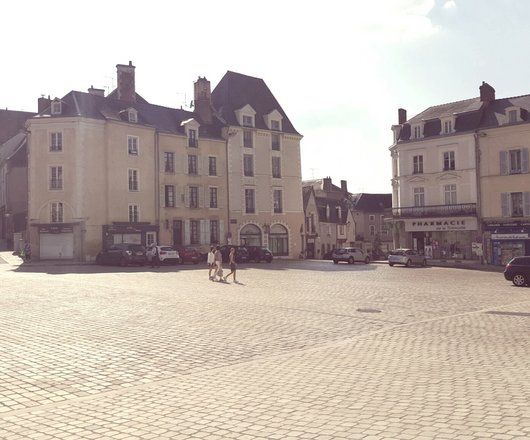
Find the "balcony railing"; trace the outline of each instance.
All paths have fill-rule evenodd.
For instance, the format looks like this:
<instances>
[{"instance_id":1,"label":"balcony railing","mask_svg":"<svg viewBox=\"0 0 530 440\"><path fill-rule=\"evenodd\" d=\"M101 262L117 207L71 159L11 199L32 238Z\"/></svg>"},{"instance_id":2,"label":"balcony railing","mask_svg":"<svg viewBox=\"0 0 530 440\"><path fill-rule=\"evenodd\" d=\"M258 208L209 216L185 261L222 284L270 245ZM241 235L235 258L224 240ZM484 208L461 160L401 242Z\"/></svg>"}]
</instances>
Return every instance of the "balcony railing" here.
<instances>
[{"instance_id":1,"label":"balcony railing","mask_svg":"<svg viewBox=\"0 0 530 440\"><path fill-rule=\"evenodd\" d=\"M392 208L394 218L395 217L401 218L422 217L433 217L456 216L476 215L476 203L468 203L467 204L439 205L406 207Z\"/></svg>"}]
</instances>

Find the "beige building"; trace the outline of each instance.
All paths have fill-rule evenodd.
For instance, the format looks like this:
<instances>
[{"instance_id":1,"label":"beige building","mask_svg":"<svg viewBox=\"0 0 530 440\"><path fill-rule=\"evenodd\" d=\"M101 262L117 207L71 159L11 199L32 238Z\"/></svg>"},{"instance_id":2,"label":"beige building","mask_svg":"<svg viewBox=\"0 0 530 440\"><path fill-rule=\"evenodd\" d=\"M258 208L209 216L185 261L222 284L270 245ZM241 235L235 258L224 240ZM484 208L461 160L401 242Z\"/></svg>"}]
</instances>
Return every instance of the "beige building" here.
<instances>
[{"instance_id":1,"label":"beige building","mask_svg":"<svg viewBox=\"0 0 530 440\"><path fill-rule=\"evenodd\" d=\"M300 138L262 80L228 72L218 86L224 92L210 92L210 83L202 77L195 84L195 108L193 112L150 104L135 91L135 66L117 65L118 88L106 97L103 90L91 87L87 93L72 91L61 99L47 100L41 98L38 106L44 109L27 122L29 162L29 230L35 257L43 259L75 259L93 261L101 248L117 243L192 245L205 251L211 243L245 243L240 233L245 224L250 223L262 230L261 245L273 247L277 255L294 256L299 251L300 241L298 231L302 224L301 195L296 201L289 186L300 188ZM257 109L251 127L243 129L248 120L230 120L230 93ZM254 158L255 176L244 176L242 148L249 149ZM286 177L272 177L273 156L280 156L293 165L281 165ZM269 94L267 102L255 99L254 82L259 82ZM254 190L254 212L243 211L250 189ZM252 132L253 147L245 147L242 142L247 130ZM272 153L271 138L280 137L281 151ZM271 111L264 113L263 108L272 104ZM251 82L232 81L232 77ZM215 102L222 111L215 111Z\"/></svg>"}]
</instances>

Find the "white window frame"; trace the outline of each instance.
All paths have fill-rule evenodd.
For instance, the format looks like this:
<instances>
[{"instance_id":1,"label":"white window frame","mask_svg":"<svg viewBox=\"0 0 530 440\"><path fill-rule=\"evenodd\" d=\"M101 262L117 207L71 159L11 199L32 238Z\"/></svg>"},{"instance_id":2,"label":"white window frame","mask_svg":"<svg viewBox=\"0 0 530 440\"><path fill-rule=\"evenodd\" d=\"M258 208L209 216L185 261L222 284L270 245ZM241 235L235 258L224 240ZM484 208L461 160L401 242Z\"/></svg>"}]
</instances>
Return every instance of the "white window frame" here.
<instances>
[{"instance_id":1,"label":"white window frame","mask_svg":"<svg viewBox=\"0 0 530 440\"><path fill-rule=\"evenodd\" d=\"M176 207L176 190L175 185L169 184L165 185L164 186L164 203L165 207L172 208ZM172 197L170 199L168 188L172 188L171 193Z\"/></svg>"},{"instance_id":2,"label":"white window frame","mask_svg":"<svg viewBox=\"0 0 530 440\"><path fill-rule=\"evenodd\" d=\"M444 204L447 205L456 205L457 203L457 188L456 184L447 184L443 186L444 196Z\"/></svg>"},{"instance_id":3,"label":"white window frame","mask_svg":"<svg viewBox=\"0 0 530 440\"><path fill-rule=\"evenodd\" d=\"M272 156L271 161L271 174L272 178L279 179L283 178L282 177L282 164L281 157L279 156ZM275 169L274 165L275 161L277 161L279 165L278 173L276 176L275 173L274 174Z\"/></svg>"},{"instance_id":4,"label":"white window frame","mask_svg":"<svg viewBox=\"0 0 530 440\"><path fill-rule=\"evenodd\" d=\"M416 207L420 207L425 206L425 188L423 187L417 187L413 188L413 206Z\"/></svg>"},{"instance_id":5,"label":"white window frame","mask_svg":"<svg viewBox=\"0 0 530 440\"><path fill-rule=\"evenodd\" d=\"M270 121L271 127L270 129L276 131L281 131L281 122L278 120L272 120ZM276 124L277 124L277 127L273 126Z\"/></svg>"},{"instance_id":6,"label":"white window frame","mask_svg":"<svg viewBox=\"0 0 530 440\"><path fill-rule=\"evenodd\" d=\"M244 154L243 157L243 176L246 177L254 177L255 173L254 162L254 155L252 154ZM246 174L246 159L247 159L250 158L250 171L249 169L250 174Z\"/></svg>"},{"instance_id":7,"label":"white window frame","mask_svg":"<svg viewBox=\"0 0 530 440\"><path fill-rule=\"evenodd\" d=\"M506 107L504 114L505 124L512 124L517 123L522 121L521 116L521 108L516 106ZM514 113L511 112L515 112L515 120L510 120L510 115Z\"/></svg>"},{"instance_id":8,"label":"white window frame","mask_svg":"<svg viewBox=\"0 0 530 440\"><path fill-rule=\"evenodd\" d=\"M375 225L369 225L369 235L371 236L375 236L376 234L376 229Z\"/></svg>"},{"instance_id":9,"label":"white window frame","mask_svg":"<svg viewBox=\"0 0 530 440\"><path fill-rule=\"evenodd\" d=\"M283 205L283 189L281 188L274 188L273 191L273 213L276 214L281 214L284 212ZM276 205L277 203L276 197L276 194L279 194L278 209Z\"/></svg>"},{"instance_id":10,"label":"white window frame","mask_svg":"<svg viewBox=\"0 0 530 440\"><path fill-rule=\"evenodd\" d=\"M208 207L211 209L218 209L219 207L219 191L218 187L216 187L211 186L208 190ZM215 190L215 206L212 206L212 190Z\"/></svg>"},{"instance_id":11,"label":"white window frame","mask_svg":"<svg viewBox=\"0 0 530 440\"><path fill-rule=\"evenodd\" d=\"M127 152L129 156L139 156L139 136L127 135ZM136 149L136 153L132 152L130 147L132 141L134 146L134 141L135 139Z\"/></svg>"},{"instance_id":12,"label":"white window frame","mask_svg":"<svg viewBox=\"0 0 530 440\"><path fill-rule=\"evenodd\" d=\"M244 200L245 214L255 214L257 213L256 200L256 192L255 188L244 188L243 194ZM252 211L248 211L247 198L247 190L249 191L253 191L253 213Z\"/></svg>"},{"instance_id":13,"label":"white window frame","mask_svg":"<svg viewBox=\"0 0 530 440\"><path fill-rule=\"evenodd\" d=\"M129 109L128 112L128 121L131 123L136 123L138 122L138 118L137 111L134 109Z\"/></svg>"},{"instance_id":14,"label":"white window frame","mask_svg":"<svg viewBox=\"0 0 530 440\"><path fill-rule=\"evenodd\" d=\"M423 159L423 155L420 154L418 155L413 156L413 174L423 174L424 170L423 163L424 163Z\"/></svg>"},{"instance_id":15,"label":"white window frame","mask_svg":"<svg viewBox=\"0 0 530 440\"><path fill-rule=\"evenodd\" d=\"M369 216L369 221L370 221L374 222L375 220L375 215L371 214Z\"/></svg>"},{"instance_id":16,"label":"white window frame","mask_svg":"<svg viewBox=\"0 0 530 440\"><path fill-rule=\"evenodd\" d=\"M50 132L50 144L49 151L53 153L58 153L63 151L63 135L62 131L58 131L54 132Z\"/></svg>"},{"instance_id":17,"label":"white window frame","mask_svg":"<svg viewBox=\"0 0 530 440\"><path fill-rule=\"evenodd\" d=\"M414 124L412 127L412 131L413 139L421 139L423 136L423 128L422 124Z\"/></svg>"},{"instance_id":18,"label":"white window frame","mask_svg":"<svg viewBox=\"0 0 530 440\"><path fill-rule=\"evenodd\" d=\"M521 174L522 172L522 149L510 149L512 150L508 150L508 166L509 166L508 170L509 174ZM512 154L513 152L516 156L518 153L518 168L514 169L512 163Z\"/></svg>"},{"instance_id":19,"label":"white window frame","mask_svg":"<svg viewBox=\"0 0 530 440\"><path fill-rule=\"evenodd\" d=\"M140 191L139 178L139 170L135 168L128 168L128 175L127 173L128 181L128 188L129 192L136 192ZM131 182L135 182L136 180L136 189L132 188L131 190ZM135 180L130 178L135 176L136 178Z\"/></svg>"},{"instance_id":20,"label":"white window frame","mask_svg":"<svg viewBox=\"0 0 530 440\"><path fill-rule=\"evenodd\" d=\"M50 206L50 223L63 223L64 221L64 203L62 202L52 202ZM54 220L54 213L55 211L57 216L56 220Z\"/></svg>"},{"instance_id":21,"label":"white window frame","mask_svg":"<svg viewBox=\"0 0 530 440\"><path fill-rule=\"evenodd\" d=\"M129 223L139 223L140 221L140 208L138 204L129 204L128 207L128 215ZM136 222L134 219L135 215L136 217Z\"/></svg>"},{"instance_id":22,"label":"white window frame","mask_svg":"<svg viewBox=\"0 0 530 440\"><path fill-rule=\"evenodd\" d=\"M208 155L208 176L218 176L217 169L217 156ZM212 158L216 160L214 160L215 164L215 174L211 174L210 160Z\"/></svg>"},{"instance_id":23,"label":"white window frame","mask_svg":"<svg viewBox=\"0 0 530 440\"><path fill-rule=\"evenodd\" d=\"M62 102L57 100L53 100L51 104L51 114L54 115L58 115L62 114Z\"/></svg>"},{"instance_id":24,"label":"white window frame","mask_svg":"<svg viewBox=\"0 0 530 440\"><path fill-rule=\"evenodd\" d=\"M50 191L60 191L64 189L63 182L64 181L63 176L63 166L61 165L53 165L49 167L49 184L48 186ZM56 181L60 183L60 186L54 187L53 186L52 181ZM54 169L56 176L54 180Z\"/></svg>"},{"instance_id":25,"label":"white window frame","mask_svg":"<svg viewBox=\"0 0 530 440\"><path fill-rule=\"evenodd\" d=\"M456 154L455 150L450 150L442 152L442 171L452 171L456 170ZM452 162L453 166L452 168L450 167L446 168L445 165L446 159L446 155L448 155L449 165L451 165L451 155L452 157Z\"/></svg>"},{"instance_id":26,"label":"white window frame","mask_svg":"<svg viewBox=\"0 0 530 440\"><path fill-rule=\"evenodd\" d=\"M253 127L255 126L254 121L254 117L253 115L243 114L242 117L242 126L247 127ZM250 123L246 123L246 121L248 122Z\"/></svg>"}]
</instances>

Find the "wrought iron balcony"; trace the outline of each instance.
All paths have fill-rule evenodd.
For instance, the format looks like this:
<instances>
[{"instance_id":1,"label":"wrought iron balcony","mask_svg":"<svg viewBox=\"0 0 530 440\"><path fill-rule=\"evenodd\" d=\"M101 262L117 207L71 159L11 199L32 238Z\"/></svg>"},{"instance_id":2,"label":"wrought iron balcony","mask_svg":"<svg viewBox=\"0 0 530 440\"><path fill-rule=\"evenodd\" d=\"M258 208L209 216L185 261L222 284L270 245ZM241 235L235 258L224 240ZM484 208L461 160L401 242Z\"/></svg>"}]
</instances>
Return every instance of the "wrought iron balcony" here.
<instances>
[{"instance_id":1,"label":"wrought iron balcony","mask_svg":"<svg viewBox=\"0 0 530 440\"><path fill-rule=\"evenodd\" d=\"M469 203L465 204L441 205L405 207L393 208L393 218L433 217L458 216L476 215L476 203Z\"/></svg>"}]
</instances>

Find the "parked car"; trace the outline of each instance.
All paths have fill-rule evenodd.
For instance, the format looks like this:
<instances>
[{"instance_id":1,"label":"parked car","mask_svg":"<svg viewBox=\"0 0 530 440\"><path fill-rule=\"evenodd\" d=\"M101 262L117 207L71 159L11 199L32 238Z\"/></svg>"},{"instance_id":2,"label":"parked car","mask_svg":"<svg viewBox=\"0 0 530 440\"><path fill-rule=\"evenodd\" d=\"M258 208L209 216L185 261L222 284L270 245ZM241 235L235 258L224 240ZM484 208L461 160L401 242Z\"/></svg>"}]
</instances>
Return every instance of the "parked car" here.
<instances>
[{"instance_id":1,"label":"parked car","mask_svg":"<svg viewBox=\"0 0 530 440\"><path fill-rule=\"evenodd\" d=\"M176 264L180 262L180 258L179 253L177 250L170 246L157 246L157 257L161 263L171 263Z\"/></svg>"},{"instance_id":2,"label":"parked car","mask_svg":"<svg viewBox=\"0 0 530 440\"><path fill-rule=\"evenodd\" d=\"M147 260L145 247L138 244L132 244L123 243L111 245L109 248L101 250L96 257L96 264L104 265L107 264L117 264L121 266L126 266L133 264L144 265Z\"/></svg>"},{"instance_id":3,"label":"parked car","mask_svg":"<svg viewBox=\"0 0 530 440\"><path fill-rule=\"evenodd\" d=\"M338 262L343 261L353 265L356 262L363 262L367 265L370 261L370 257L360 248L349 247L344 248L340 248L333 250L331 257L334 264L338 264Z\"/></svg>"},{"instance_id":4,"label":"parked car","mask_svg":"<svg viewBox=\"0 0 530 440\"><path fill-rule=\"evenodd\" d=\"M504 273L505 280L512 281L514 285L520 287L529 285L530 281L530 256L521 256L519 257L515 257L509 261L505 268Z\"/></svg>"},{"instance_id":5,"label":"parked car","mask_svg":"<svg viewBox=\"0 0 530 440\"><path fill-rule=\"evenodd\" d=\"M245 246L229 245L222 245L220 248L224 264L229 262L229 254L231 248L235 248L236 256L236 263L244 263L249 261L249 255L248 251Z\"/></svg>"},{"instance_id":6,"label":"parked car","mask_svg":"<svg viewBox=\"0 0 530 440\"><path fill-rule=\"evenodd\" d=\"M426 266L427 262L425 256L412 249L397 249L392 251L391 251L388 257L388 262L389 266L393 266L395 264L402 264L408 267L413 265L417 265Z\"/></svg>"},{"instance_id":7,"label":"parked car","mask_svg":"<svg viewBox=\"0 0 530 440\"><path fill-rule=\"evenodd\" d=\"M181 246L176 249L179 255L179 263L181 264L190 262L194 264L198 264L201 260L201 253L195 247L189 246Z\"/></svg>"},{"instance_id":8,"label":"parked car","mask_svg":"<svg viewBox=\"0 0 530 440\"><path fill-rule=\"evenodd\" d=\"M245 246L248 252L248 260L258 262L265 261L271 263L273 259L273 255L271 251L266 247L254 246Z\"/></svg>"}]
</instances>

